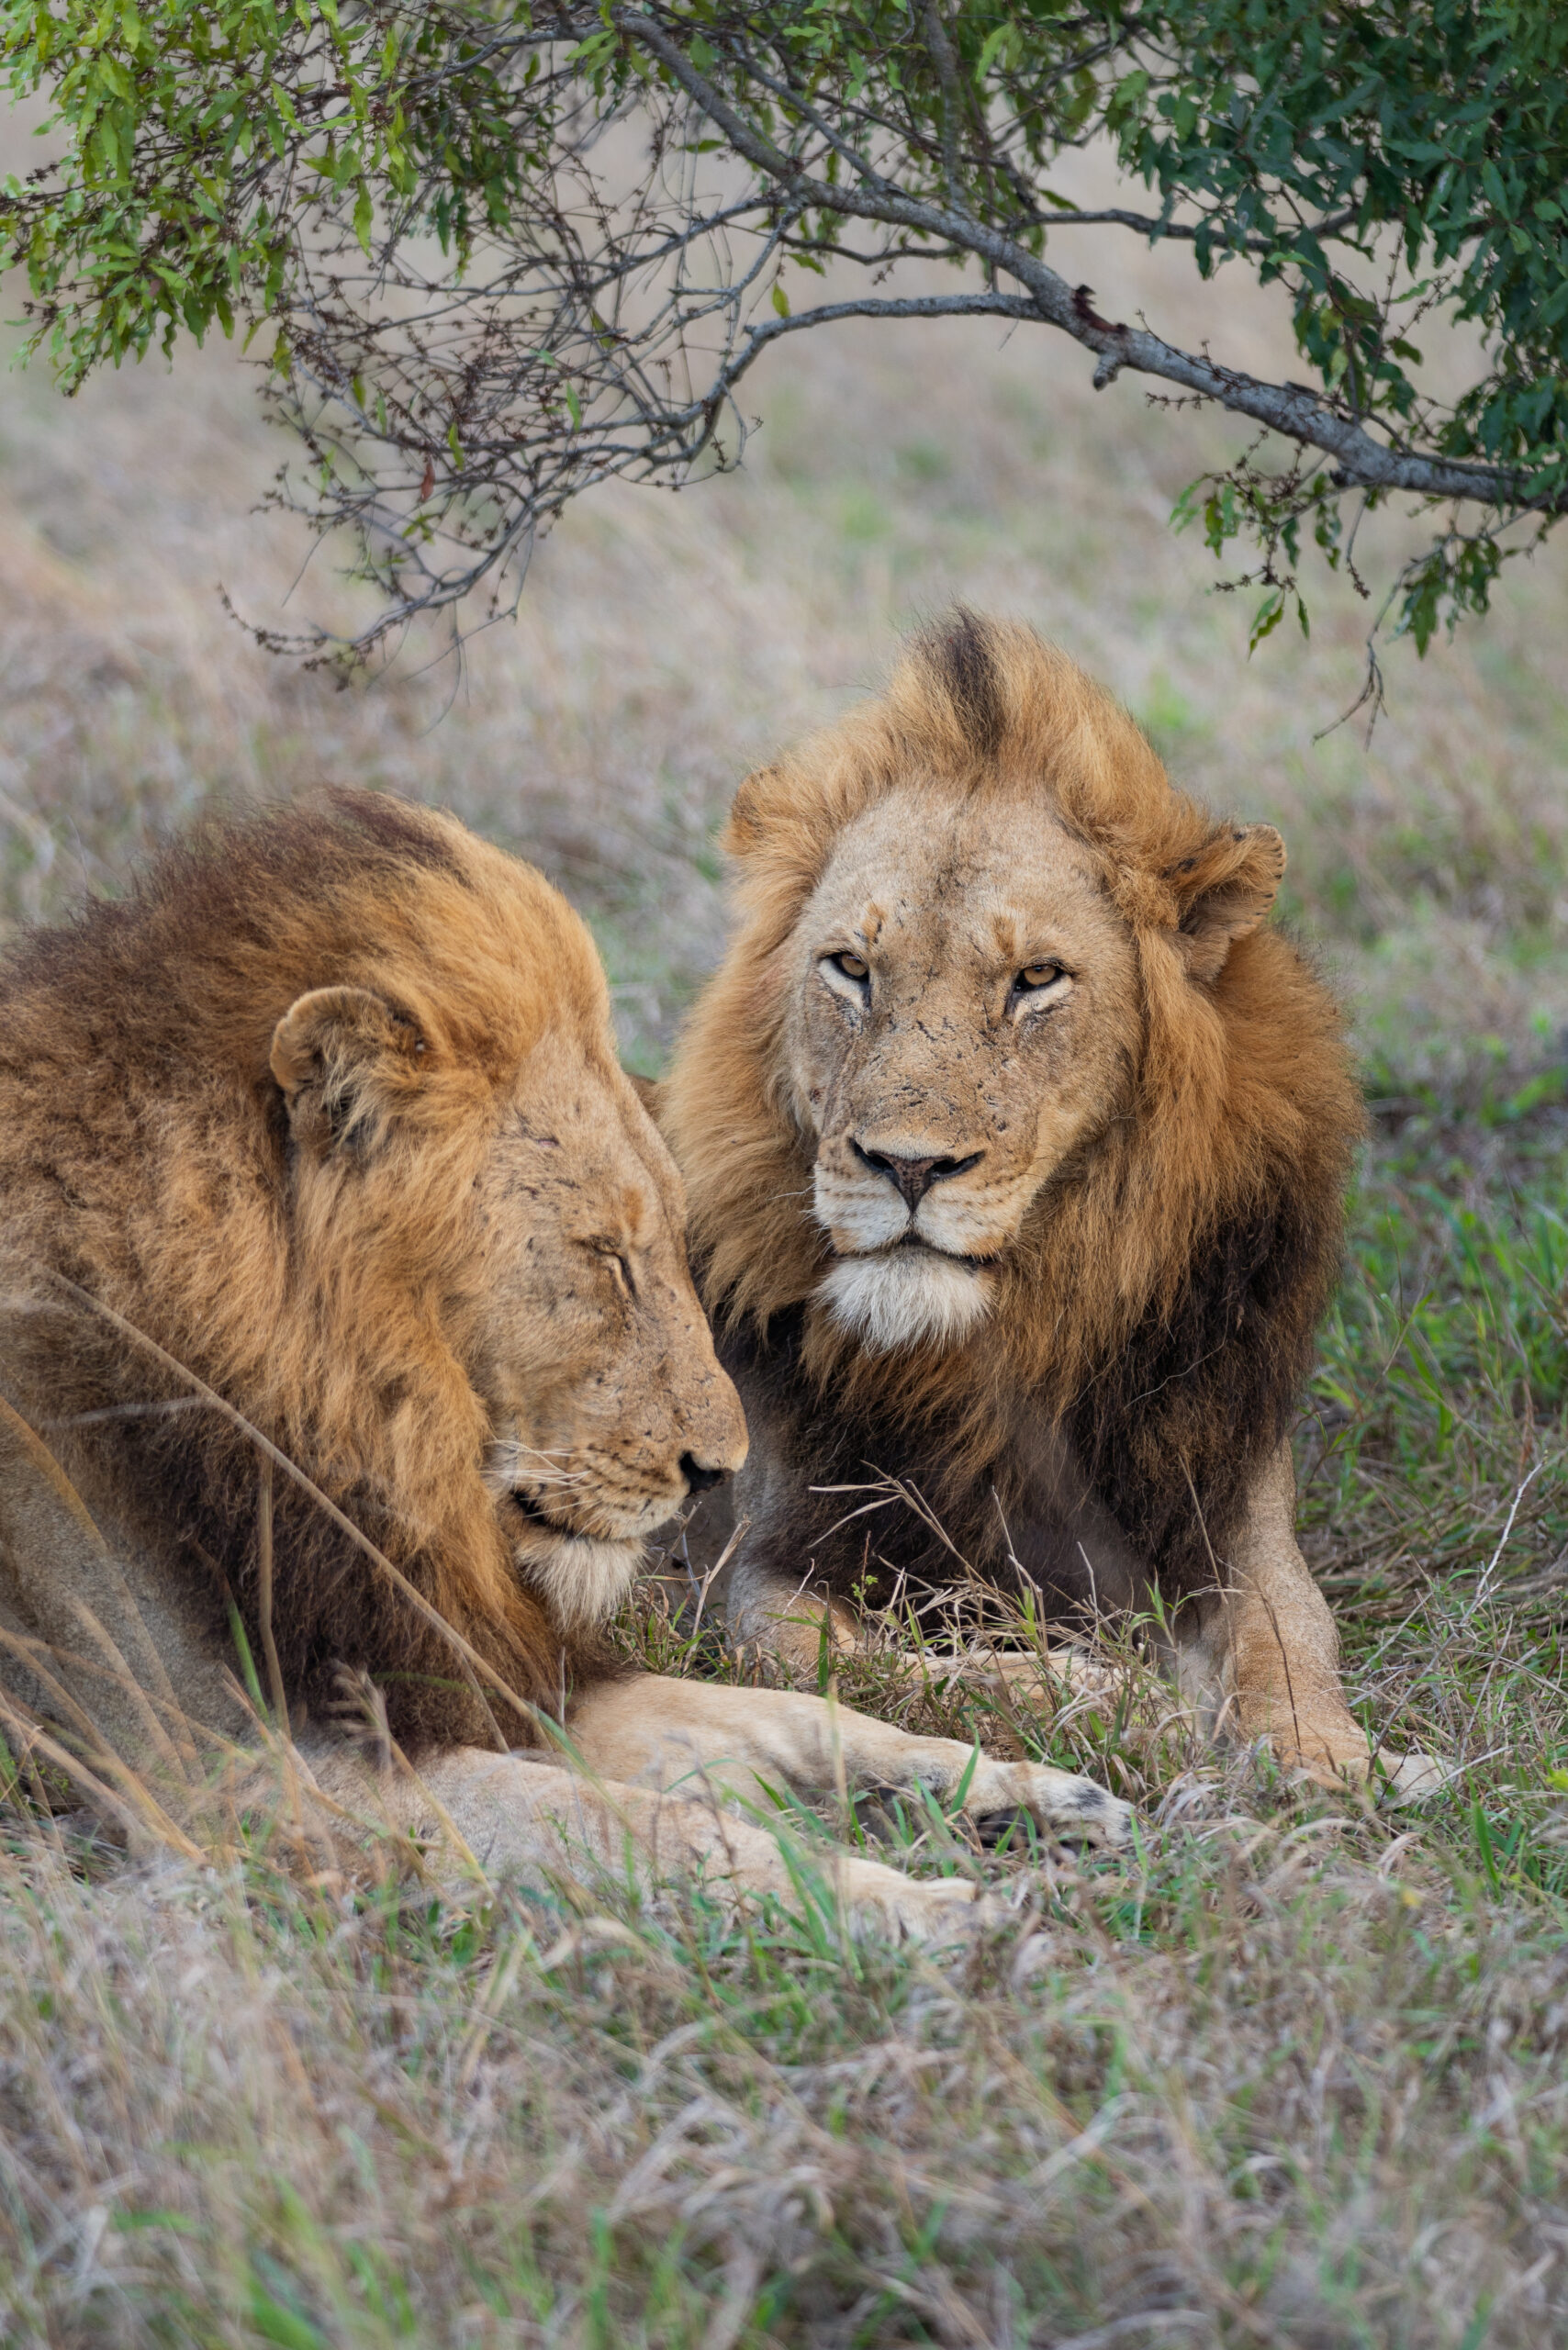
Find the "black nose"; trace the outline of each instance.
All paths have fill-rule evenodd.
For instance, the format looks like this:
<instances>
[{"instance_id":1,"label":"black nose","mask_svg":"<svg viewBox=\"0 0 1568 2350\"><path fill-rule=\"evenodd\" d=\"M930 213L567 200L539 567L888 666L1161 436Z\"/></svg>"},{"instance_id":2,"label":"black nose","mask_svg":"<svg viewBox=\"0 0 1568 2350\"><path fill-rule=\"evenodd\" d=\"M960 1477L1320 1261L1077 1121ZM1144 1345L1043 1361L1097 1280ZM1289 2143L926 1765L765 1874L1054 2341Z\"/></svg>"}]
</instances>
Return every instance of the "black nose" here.
<instances>
[{"instance_id":1,"label":"black nose","mask_svg":"<svg viewBox=\"0 0 1568 2350\"><path fill-rule=\"evenodd\" d=\"M851 1147L863 1164L875 1172L886 1177L902 1194L912 1214L928 1190L935 1183L958 1176L976 1165L983 1154L978 1151L964 1158L908 1158L866 1148L852 1139Z\"/></svg>"},{"instance_id":2,"label":"black nose","mask_svg":"<svg viewBox=\"0 0 1568 2350\"><path fill-rule=\"evenodd\" d=\"M680 1457L679 1468L687 1483L689 1494L695 1494L708 1491L720 1483L727 1472L724 1469L700 1463L692 1453L687 1452Z\"/></svg>"}]
</instances>

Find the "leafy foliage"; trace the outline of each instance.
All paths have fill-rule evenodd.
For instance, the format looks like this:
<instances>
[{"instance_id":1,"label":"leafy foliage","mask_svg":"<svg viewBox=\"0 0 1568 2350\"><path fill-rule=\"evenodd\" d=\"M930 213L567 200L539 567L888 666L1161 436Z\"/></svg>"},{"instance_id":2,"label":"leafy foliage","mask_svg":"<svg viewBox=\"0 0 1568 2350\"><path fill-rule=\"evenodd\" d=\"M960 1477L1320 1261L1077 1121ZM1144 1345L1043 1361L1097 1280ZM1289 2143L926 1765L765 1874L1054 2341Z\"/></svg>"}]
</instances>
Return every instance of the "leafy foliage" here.
<instances>
[{"instance_id":1,"label":"leafy foliage","mask_svg":"<svg viewBox=\"0 0 1568 2350\"><path fill-rule=\"evenodd\" d=\"M1555 520L1568 498L1568 19L1548 1L1150 0L841 0L532 6L524 0L129 0L12 4L3 49L13 88L50 93L55 161L0 196L0 219L30 278L34 333L71 388L94 368L208 329L274 323L270 392L309 458L279 486L323 531L347 524L383 607L355 654L416 612L512 592L532 540L574 494L615 473L673 484L738 458L746 434L735 391L746 369L778 336L848 316L983 315L1056 327L1095 354L1097 384L1137 371L1254 420L1260 438L1226 474L1193 485L1178 509L1221 552L1238 539L1257 546L1255 643L1302 602L1302 536L1353 576L1360 514L1406 493L1432 508L1433 538L1392 585L1398 621L1424 649L1440 621L1484 608L1500 563ZM1305 382L1269 384L1104 314L1071 273L1073 230L1090 223L1188 245L1205 276L1228 264L1288 287ZM1088 211L1051 185L1062 153L1107 136L1150 193L1147 210ZM902 265L936 258L963 266L969 283L947 291L880 291Z\"/></svg>"}]
</instances>

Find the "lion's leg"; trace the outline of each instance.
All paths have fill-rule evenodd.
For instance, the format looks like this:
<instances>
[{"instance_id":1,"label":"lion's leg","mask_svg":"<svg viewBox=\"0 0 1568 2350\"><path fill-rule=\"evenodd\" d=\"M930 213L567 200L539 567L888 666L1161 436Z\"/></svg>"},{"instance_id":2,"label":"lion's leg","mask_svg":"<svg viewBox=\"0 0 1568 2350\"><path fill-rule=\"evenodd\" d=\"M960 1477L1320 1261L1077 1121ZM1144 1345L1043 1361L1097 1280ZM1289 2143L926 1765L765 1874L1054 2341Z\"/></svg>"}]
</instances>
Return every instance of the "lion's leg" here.
<instances>
[{"instance_id":1,"label":"lion's leg","mask_svg":"<svg viewBox=\"0 0 1568 2350\"><path fill-rule=\"evenodd\" d=\"M1286 1767L1303 1768L1329 1783L1365 1773L1371 1757L1366 1736L1345 1705L1339 1676L1338 1635L1328 1606L1312 1578L1294 1539L1295 1479L1288 1446L1282 1446L1256 1479L1232 1553L1230 1584L1223 1599L1182 1609L1176 1618L1180 1679L1183 1691L1219 1729L1248 1740L1267 1738Z\"/></svg>"},{"instance_id":2,"label":"lion's leg","mask_svg":"<svg viewBox=\"0 0 1568 2350\"><path fill-rule=\"evenodd\" d=\"M790 1683L813 1690L818 1686L825 1651L830 1669L834 1657L854 1653L866 1639L862 1623L844 1602L767 1568L748 1568L744 1558L734 1566L724 1609L731 1639L745 1656L766 1656L779 1663ZM1055 1684L1054 1695L1103 1695L1114 1685L1116 1674L1079 1644L1053 1642L1050 1648L1009 1651L978 1644L968 1650L913 1649L882 1654L879 1667L902 1684L956 1679L980 1688L1001 1689L1014 1697L1038 1698L1047 1684Z\"/></svg>"},{"instance_id":3,"label":"lion's leg","mask_svg":"<svg viewBox=\"0 0 1568 2350\"><path fill-rule=\"evenodd\" d=\"M813 1690L818 1686L825 1651L828 1663L860 1648L866 1635L860 1620L844 1602L767 1568L749 1567L743 1557L734 1568L724 1614L732 1640L745 1655L771 1657L792 1684ZM1037 1698L1047 1682L1074 1695L1102 1695L1114 1684L1115 1674L1081 1646L1054 1642L1049 1650L1002 1651L979 1644L966 1651L911 1650L882 1654L881 1669L902 1683L959 1679L975 1687L1000 1689L1016 1697Z\"/></svg>"},{"instance_id":4,"label":"lion's leg","mask_svg":"<svg viewBox=\"0 0 1568 2350\"><path fill-rule=\"evenodd\" d=\"M1286 1768L1302 1769L1326 1785L1366 1777L1372 1759L1366 1735L1346 1706L1340 1679L1338 1636L1331 1613L1302 1555L1294 1535L1295 1483L1289 1444L1282 1444L1253 1485L1244 1524L1233 1546L1229 1591L1182 1608L1175 1617L1179 1683L1183 1694L1213 1728L1249 1741L1267 1738ZM1390 1773L1406 1794L1426 1793L1441 1781L1440 1769L1422 1757L1408 1756Z\"/></svg>"},{"instance_id":5,"label":"lion's leg","mask_svg":"<svg viewBox=\"0 0 1568 2350\"><path fill-rule=\"evenodd\" d=\"M0 1688L46 1718L65 1716L75 1735L132 1764L189 1750L192 1726L243 1733L249 1719L231 1696L220 1665L207 1653L195 1613L182 1610L179 1593L131 1543L111 1551L84 1499L51 1450L8 1402L0 1401Z\"/></svg>"},{"instance_id":6,"label":"lion's leg","mask_svg":"<svg viewBox=\"0 0 1568 2350\"><path fill-rule=\"evenodd\" d=\"M317 1781L340 1802L362 1813L376 1808L394 1829L450 1853L460 1839L454 1867L470 1855L488 1876L557 1876L579 1872L585 1860L645 1885L660 1877L701 1874L736 1897L792 1896L797 1886L774 1836L706 1801L584 1776L544 1761L456 1748L422 1761L416 1771L375 1774L351 1755L312 1756ZM851 1919L926 1937L938 1937L966 1926L978 1897L971 1883L951 1880L921 1881L856 1855L829 1850L810 1857Z\"/></svg>"},{"instance_id":7,"label":"lion's leg","mask_svg":"<svg viewBox=\"0 0 1568 2350\"><path fill-rule=\"evenodd\" d=\"M912 1790L923 1785L946 1803L963 1792L964 1809L977 1818L1025 1811L1046 1830L1097 1843L1119 1844L1129 1833L1130 1808L1092 1781L1041 1764L997 1761L958 1740L914 1736L851 1709L796 1692L745 1689L641 1674L595 1689L572 1711L568 1731L588 1768L622 1782L668 1789L703 1788L765 1804L767 1785L782 1785L805 1797L865 1789Z\"/></svg>"},{"instance_id":8,"label":"lion's leg","mask_svg":"<svg viewBox=\"0 0 1568 2350\"><path fill-rule=\"evenodd\" d=\"M841 1601L812 1587L811 1583L749 1561L744 1551L732 1567L724 1602L727 1628L735 1646L777 1659L791 1680L815 1686L825 1638L829 1655L853 1652L860 1643L861 1628L855 1613Z\"/></svg>"}]
</instances>

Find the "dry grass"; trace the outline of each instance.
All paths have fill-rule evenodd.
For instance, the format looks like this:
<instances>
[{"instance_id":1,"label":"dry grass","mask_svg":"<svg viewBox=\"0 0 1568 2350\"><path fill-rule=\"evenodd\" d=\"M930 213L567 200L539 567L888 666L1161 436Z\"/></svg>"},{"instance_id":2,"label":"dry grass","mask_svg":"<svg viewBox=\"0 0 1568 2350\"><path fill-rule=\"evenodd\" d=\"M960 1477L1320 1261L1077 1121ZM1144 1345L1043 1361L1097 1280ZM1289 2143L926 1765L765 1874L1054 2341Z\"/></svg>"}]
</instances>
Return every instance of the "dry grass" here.
<instances>
[{"instance_id":1,"label":"dry grass","mask_svg":"<svg viewBox=\"0 0 1568 2350\"><path fill-rule=\"evenodd\" d=\"M67 409L38 376L11 381L0 432L0 913L11 923L118 885L151 841L210 802L351 778L442 800L549 867L594 920L616 981L629 1053L654 1067L722 929L713 824L744 767L875 677L897 627L958 596L1031 618L1114 684L1197 789L1287 832L1292 912L1350 989L1382 1113L1359 1203L1356 1252L1302 1442L1310 1542L1348 1621L1353 1695L1380 1735L1449 1753L1464 1774L1430 1811L1398 1815L1293 1789L1253 1758L1199 1755L1130 1651L1110 1705L991 1715L959 1690L909 1691L873 1663L846 1696L1031 1742L1139 1794L1148 1833L1131 1864L974 1853L929 1818L883 1823L919 1869L979 1869L1010 1892L1015 1914L982 1948L945 1959L846 1942L819 1904L736 1926L698 1894L642 1904L622 1886L443 1902L394 1866L302 1872L264 1806L201 1867L158 1852L129 1864L80 1820L50 1827L13 1806L0 1839L0 2338L26 2344L834 2345L1537 2345L1568 2337L1568 1746L1557 1626L1568 1558L1562 1030L1568 1015L1563 556L1512 579L1485 627L1389 668L1392 706L1368 753L1351 729L1312 740L1358 689L1363 612L1344 589L1324 595L1311 647L1276 640L1247 664L1244 603L1209 597L1209 557L1164 517L1224 428L1149 415L1134 386L1093 397L1077 361L1039 341L912 327L785 352L756 390L768 420L745 475L669 500L617 489L576 513L540 554L519 626L348 693L267 661L221 615L216 581L258 619L275 611L299 555L284 525L246 512L275 459L225 352L101 383ZM1085 248L1081 274L1193 330L1151 263L1132 280ZM657 1662L723 1669L646 1618L627 1635ZM1260 307L1227 349L1264 355L1273 326ZM296 595L336 596L319 562Z\"/></svg>"},{"instance_id":2,"label":"dry grass","mask_svg":"<svg viewBox=\"0 0 1568 2350\"><path fill-rule=\"evenodd\" d=\"M1486 1687L1470 1728L1478 1761L1441 1822L1418 1824L1285 1788L1249 1758L1183 1770L1163 1692L1128 1660L1113 1705L1035 1721L1049 1750L1151 1787L1145 1842L1128 1864L972 1854L938 1818L896 1829L912 1867L982 1871L1012 1896L1012 1914L978 1946L942 1957L846 1941L825 1903L732 1923L699 1894L647 1901L602 1880L533 1897L442 1902L394 1870L301 1874L263 1809L207 1868L153 1859L129 1869L77 1828L12 1825L0 1858L0 2288L6 2341L57 2344L1532 2344L1561 2338L1568 2009L1562 1796L1510 1782L1484 1741L1562 1756L1561 1687L1508 1615L1473 1606L1417 1627L1413 1646Z\"/></svg>"}]
</instances>

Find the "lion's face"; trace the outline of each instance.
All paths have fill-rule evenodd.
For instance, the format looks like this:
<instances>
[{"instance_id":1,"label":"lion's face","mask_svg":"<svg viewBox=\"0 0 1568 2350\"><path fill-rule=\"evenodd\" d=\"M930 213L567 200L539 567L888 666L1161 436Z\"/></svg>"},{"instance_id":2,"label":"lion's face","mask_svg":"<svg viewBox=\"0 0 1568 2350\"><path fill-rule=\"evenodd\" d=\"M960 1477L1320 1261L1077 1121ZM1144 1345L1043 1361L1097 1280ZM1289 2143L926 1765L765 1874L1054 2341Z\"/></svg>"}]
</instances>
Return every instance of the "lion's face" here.
<instances>
[{"instance_id":1,"label":"lion's face","mask_svg":"<svg viewBox=\"0 0 1568 2350\"><path fill-rule=\"evenodd\" d=\"M571 1047L549 1041L534 1053L492 1139L476 1192L479 1300L470 1372L490 1415L493 1435L486 1469L520 1572L543 1594L557 1622L589 1621L613 1610L637 1572L644 1537L745 1460L747 1437L738 1396L720 1366L687 1268L680 1180L657 1132L621 1072L588 1069Z\"/></svg>"},{"instance_id":2,"label":"lion's face","mask_svg":"<svg viewBox=\"0 0 1568 2350\"><path fill-rule=\"evenodd\" d=\"M794 933L787 1054L797 1114L815 1138L814 1209L837 1258L822 1286L834 1315L873 1349L960 1340L989 1311L997 1263L1016 1245L1028 1208L1046 1183L1124 1107L1137 1057L1140 1014L1134 942L1083 848L1049 814L966 797L915 786L894 789L845 829Z\"/></svg>"},{"instance_id":3,"label":"lion's face","mask_svg":"<svg viewBox=\"0 0 1568 2350\"><path fill-rule=\"evenodd\" d=\"M321 1261L352 1317L356 1301L415 1331L409 1352L442 1365L441 1419L469 1431L518 1575L543 1596L558 1628L580 1628L613 1612L640 1568L643 1540L681 1505L745 1460L747 1436L739 1398L721 1367L686 1264L683 1191L672 1158L616 1061L606 1018L551 1027L498 1089L442 1035L434 1014L359 987L335 987L301 997L278 1025L271 1054L298 1149L295 1179L299 1248ZM407 1395L391 1404L402 1489L428 1484L437 1432ZM368 1317L353 1337L357 1351L391 1360Z\"/></svg>"}]
</instances>

